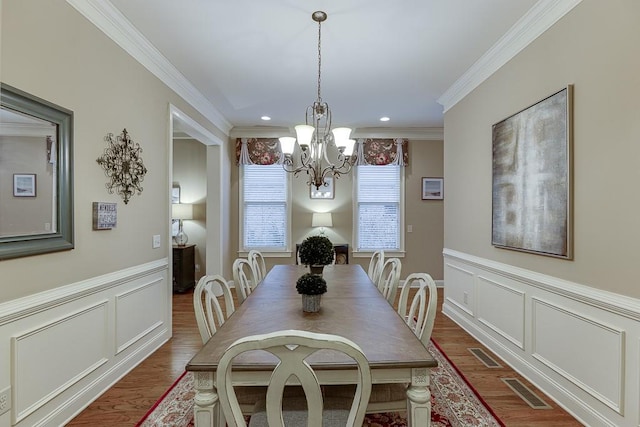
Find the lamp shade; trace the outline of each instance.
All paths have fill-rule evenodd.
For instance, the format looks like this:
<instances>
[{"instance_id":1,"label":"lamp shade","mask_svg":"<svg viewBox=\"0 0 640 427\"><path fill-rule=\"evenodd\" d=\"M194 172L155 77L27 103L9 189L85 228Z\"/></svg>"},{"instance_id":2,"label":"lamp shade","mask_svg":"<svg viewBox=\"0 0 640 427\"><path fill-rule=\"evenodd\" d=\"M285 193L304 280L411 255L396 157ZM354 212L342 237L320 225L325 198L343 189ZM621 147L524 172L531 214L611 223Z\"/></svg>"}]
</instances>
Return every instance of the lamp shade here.
<instances>
[{"instance_id":1,"label":"lamp shade","mask_svg":"<svg viewBox=\"0 0 640 427\"><path fill-rule=\"evenodd\" d=\"M193 205L191 204L175 203L177 204L172 204L172 219L189 220L193 219Z\"/></svg>"},{"instance_id":2,"label":"lamp shade","mask_svg":"<svg viewBox=\"0 0 640 427\"><path fill-rule=\"evenodd\" d=\"M312 227L332 227L332 214L329 212L325 213L313 213L312 218Z\"/></svg>"},{"instance_id":3,"label":"lamp shade","mask_svg":"<svg viewBox=\"0 0 640 427\"><path fill-rule=\"evenodd\" d=\"M296 132L298 144L302 146L303 145L310 145L315 129L313 126L307 125L298 125L294 127Z\"/></svg>"},{"instance_id":4,"label":"lamp shade","mask_svg":"<svg viewBox=\"0 0 640 427\"><path fill-rule=\"evenodd\" d=\"M292 154L294 150L296 139L293 137L280 137L279 139L281 146L282 152L285 154Z\"/></svg>"},{"instance_id":5,"label":"lamp shade","mask_svg":"<svg viewBox=\"0 0 640 427\"><path fill-rule=\"evenodd\" d=\"M333 128L332 132L334 136L334 141L337 147L343 147L347 145L351 131L351 128L342 127L340 128Z\"/></svg>"}]
</instances>

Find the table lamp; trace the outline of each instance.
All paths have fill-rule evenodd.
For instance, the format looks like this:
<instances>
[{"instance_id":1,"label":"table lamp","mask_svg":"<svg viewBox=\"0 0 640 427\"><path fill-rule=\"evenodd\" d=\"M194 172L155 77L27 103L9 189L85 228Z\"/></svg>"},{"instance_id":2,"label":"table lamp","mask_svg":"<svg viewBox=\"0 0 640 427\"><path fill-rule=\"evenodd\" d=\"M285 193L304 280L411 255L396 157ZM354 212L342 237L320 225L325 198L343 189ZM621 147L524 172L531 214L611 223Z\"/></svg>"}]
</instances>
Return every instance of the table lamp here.
<instances>
[{"instance_id":1,"label":"table lamp","mask_svg":"<svg viewBox=\"0 0 640 427\"><path fill-rule=\"evenodd\" d=\"M183 220L189 220L193 219L193 205L191 204L175 203L177 204L172 204L172 219L176 219L179 220L179 230L178 234L174 237L175 241L178 246L185 246L188 241L188 237L183 230Z\"/></svg>"},{"instance_id":2,"label":"table lamp","mask_svg":"<svg viewBox=\"0 0 640 427\"><path fill-rule=\"evenodd\" d=\"M325 235L325 227L332 227L332 215L329 211L325 213L313 213L312 218L312 227L320 227L320 235Z\"/></svg>"}]
</instances>

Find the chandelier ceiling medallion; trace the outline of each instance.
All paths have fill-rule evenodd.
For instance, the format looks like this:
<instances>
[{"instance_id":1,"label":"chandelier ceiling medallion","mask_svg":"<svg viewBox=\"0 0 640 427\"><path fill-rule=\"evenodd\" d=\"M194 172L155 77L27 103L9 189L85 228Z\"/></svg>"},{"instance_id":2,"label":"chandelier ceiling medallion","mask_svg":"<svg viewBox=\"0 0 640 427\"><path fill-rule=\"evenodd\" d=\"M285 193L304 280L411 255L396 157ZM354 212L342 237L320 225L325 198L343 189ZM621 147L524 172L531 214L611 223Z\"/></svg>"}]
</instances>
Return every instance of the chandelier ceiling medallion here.
<instances>
[{"instance_id":1,"label":"chandelier ceiling medallion","mask_svg":"<svg viewBox=\"0 0 640 427\"><path fill-rule=\"evenodd\" d=\"M283 166L286 171L297 174L304 170L309 176L308 185L314 185L318 191L321 186L327 185L325 178L330 177L338 178L341 174L348 174L352 167L351 157L353 153L355 141L349 138L352 129L344 127L331 129L331 112L327 103L322 100L321 93L321 24L327 19L327 14L322 11L317 11L312 14L312 19L318 23L318 63L317 98L313 104L306 108L305 124L295 126L296 137L279 137L282 151L284 153ZM296 140L300 148L300 161L298 166L295 165L293 156ZM336 159L333 163L329 160L328 149L333 143L337 149Z\"/></svg>"}]
</instances>

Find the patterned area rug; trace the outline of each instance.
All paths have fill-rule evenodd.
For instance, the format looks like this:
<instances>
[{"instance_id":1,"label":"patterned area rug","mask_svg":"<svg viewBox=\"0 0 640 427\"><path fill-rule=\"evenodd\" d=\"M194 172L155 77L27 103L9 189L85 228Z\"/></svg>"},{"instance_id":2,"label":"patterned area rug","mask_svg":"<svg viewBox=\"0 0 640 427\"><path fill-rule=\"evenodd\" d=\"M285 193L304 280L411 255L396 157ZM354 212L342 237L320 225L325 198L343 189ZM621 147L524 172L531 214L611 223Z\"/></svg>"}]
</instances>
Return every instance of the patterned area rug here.
<instances>
[{"instance_id":1,"label":"patterned area rug","mask_svg":"<svg viewBox=\"0 0 640 427\"><path fill-rule=\"evenodd\" d=\"M436 342L432 340L428 348L438 363L438 367L431 371L432 414L431 427L462 427L471 426L494 427L504 427L504 425L482 399L443 352ZM188 427L193 426L193 399L195 392L193 386L193 375L185 372L138 423L135 427ZM406 413L391 413L371 414L366 416L363 427L406 427Z\"/></svg>"}]
</instances>

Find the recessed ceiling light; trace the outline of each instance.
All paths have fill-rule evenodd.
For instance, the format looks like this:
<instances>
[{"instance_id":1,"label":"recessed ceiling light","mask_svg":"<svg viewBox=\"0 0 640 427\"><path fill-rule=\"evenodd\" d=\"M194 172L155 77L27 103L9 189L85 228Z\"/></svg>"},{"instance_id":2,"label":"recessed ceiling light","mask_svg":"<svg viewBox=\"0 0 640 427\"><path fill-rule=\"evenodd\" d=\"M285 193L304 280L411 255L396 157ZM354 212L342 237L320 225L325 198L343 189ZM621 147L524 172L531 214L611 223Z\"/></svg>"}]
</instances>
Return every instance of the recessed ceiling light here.
<instances>
[{"instance_id":1,"label":"recessed ceiling light","mask_svg":"<svg viewBox=\"0 0 640 427\"><path fill-rule=\"evenodd\" d=\"M272 120L271 119L271 117L264 115L266 116L262 116L261 119L261 120L266 121Z\"/></svg>"},{"instance_id":2,"label":"recessed ceiling light","mask_svg":"<svg viewBox=\"0 0 640 427\"><path fill-rule=\"evenodd\" d=\"M383 118L382 116L379 120L383 122L386 122L390 120L390 118L385 116Z\"/></svg>"}]
</instances>

